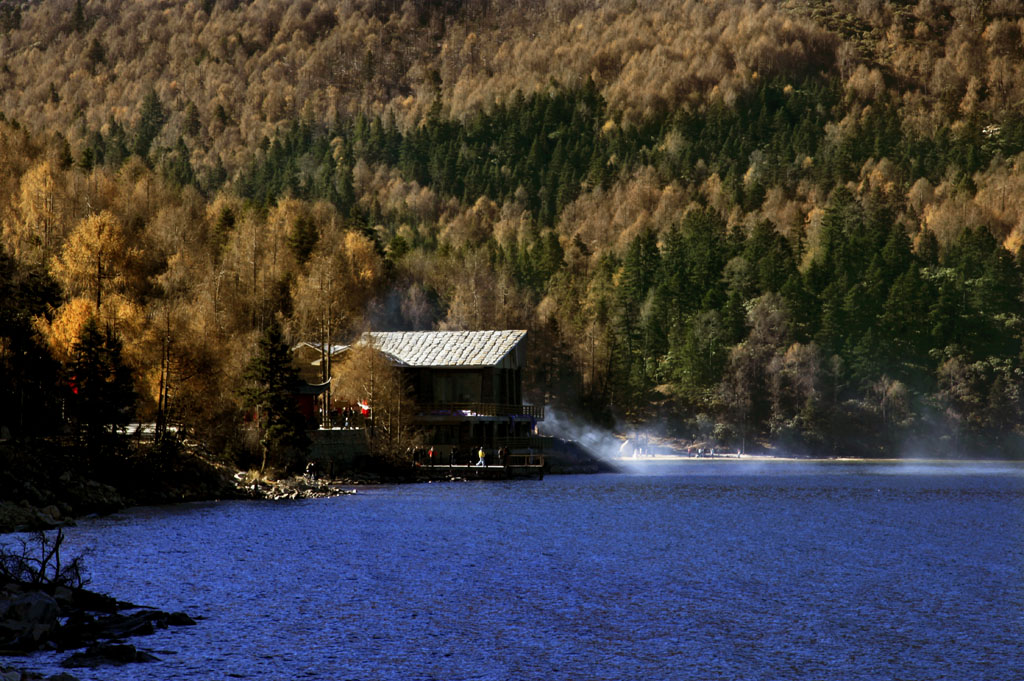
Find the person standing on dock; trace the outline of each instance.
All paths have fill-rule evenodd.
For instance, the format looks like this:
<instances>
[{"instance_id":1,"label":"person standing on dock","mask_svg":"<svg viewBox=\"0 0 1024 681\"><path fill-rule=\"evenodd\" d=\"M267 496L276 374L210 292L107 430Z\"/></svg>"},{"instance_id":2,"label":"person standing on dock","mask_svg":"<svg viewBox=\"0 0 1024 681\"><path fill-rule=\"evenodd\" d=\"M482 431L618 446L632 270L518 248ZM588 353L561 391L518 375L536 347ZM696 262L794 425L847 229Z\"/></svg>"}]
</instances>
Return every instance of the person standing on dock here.
<instances>
[{"instance_id":1,"label":"person standing on dock","mask_svg":"<svg viewBox=\"0 0 1024 681\"><path fill-rule=\"evenodd\" d=\"M479 467L486 467L486 454L484 449L481 445L478 452L478 461L476 465Z\"/></svg>"}]
</instances>

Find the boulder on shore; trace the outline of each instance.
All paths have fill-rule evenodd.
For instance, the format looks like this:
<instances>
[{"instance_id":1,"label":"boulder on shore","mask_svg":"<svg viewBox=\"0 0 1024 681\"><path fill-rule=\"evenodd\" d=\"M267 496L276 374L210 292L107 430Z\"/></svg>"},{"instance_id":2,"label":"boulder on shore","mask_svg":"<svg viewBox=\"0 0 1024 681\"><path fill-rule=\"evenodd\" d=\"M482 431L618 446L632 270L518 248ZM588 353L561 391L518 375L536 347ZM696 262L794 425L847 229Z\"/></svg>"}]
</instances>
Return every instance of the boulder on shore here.
<instances>
[{"instance_id":1,"label":"boulder on shore","mask_svg":"<svg viewBox=\"0 0 1024 681\"><path fill-rule=\"evenodd\" d=\"M196 621L184 612L167 612L126 603L82 588L14 582L0 582L0 654L19 655L42 649L69 651L85 648L62 661L63 667L94 667L110 664L124 664L156 661L155 656L124 642L125 638L151 634L166 627L195 625ZM40 681L43 677L14 669L0 668L0 681ZM62 674L51 678L55 681L75 681L73 676Z\"/></svg>"},{"instance_id":2,"label":"boulder on shore","mask_svg":"<svg viewBox=\"0 0 1024 681\"><path fill-rule=\"evenodd\" d=\"M61 662L61 666L68 668L77 668L86 667L91 668L111 664L121 665L125 664L156 661L160 659L147 652L138 650L133 644L102 643L89 647L84 651L73 654Z\"/></svg>"},{"instance_id":3,"label":"boulder on shore","mask_svg":"<svg viewBox=\"0 0 1024 681\"><path fill-rule=\"evenodd\" d=\"M0 681L78 681L77 677L64 672L44 677L38 673L21 671L17 669L0 666Z\"/></svg>"},{"instance_id":4,"label":"boulder on shore","mask_svg":"<svg viewBox=\"0 0 1024 681\"><path fill-rule=\"evenodd\" d=\"M0 600L0 651L25 651L38 648L42 643L50 639L59 626L59 608L55 599L46 593L35 591L11 595Z\"/></svg>"}]
</instances>

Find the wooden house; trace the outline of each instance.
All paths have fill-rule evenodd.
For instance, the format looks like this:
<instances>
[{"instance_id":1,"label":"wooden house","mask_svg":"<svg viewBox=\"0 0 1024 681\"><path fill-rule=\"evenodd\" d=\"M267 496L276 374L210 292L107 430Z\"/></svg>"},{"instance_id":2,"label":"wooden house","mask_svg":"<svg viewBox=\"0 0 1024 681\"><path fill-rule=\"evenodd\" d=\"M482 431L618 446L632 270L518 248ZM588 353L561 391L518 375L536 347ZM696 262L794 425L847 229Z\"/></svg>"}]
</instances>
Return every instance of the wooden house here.
<instances>
[{"instance_id":1,"label":"wooden house","mask_svg":"<svg viewBox=\"0 0 1024 681\"><path fill-rule=\"evenodd\" d=\"M521 448L544 416L544 407L524 404L522 384L527 355L526 330L492 330L486 331L372 332L363 335L359 342L371 344L403 372L412 391L416 409L414 422L426 435L426 442L446 452L453 446L465 452L481 446L492 450L502 446Z\"/></svg>"},{"instance_id":2,"label":"wooden house","mask_svg":"<svg viewBox=\"0 0 1024 681\"><path fill-rule=\"evenodd\" d=\"M456 463L462 476L489 470L468 466L480 446L491 456L501 447L507 447L509 456L501 470L490 469L496 475L535 474L539 469L566 472L592 472L609 469L576 443L536 434L536 427L545 417L544 406L523 403L523 377L528 358L526 330L494 330L486 331L374 332L364 333L355 344L371 344L405 375L415 405L414 423L425 435L423 442L435 450L434 464L444 467ZM346 420L310 433L314 441L314 458L323 462L325 472L336 464L349 465L365 452L362 418L356 417L349 428ZM331 382L315 385L324 375L323 362L340 363L349 345L334 345L323 348L315 344L299 344L292 355L309 385L308 390L320 394ZM454 460L450 455L455 448L462 456Z\"/></svg>"}]
</instances>

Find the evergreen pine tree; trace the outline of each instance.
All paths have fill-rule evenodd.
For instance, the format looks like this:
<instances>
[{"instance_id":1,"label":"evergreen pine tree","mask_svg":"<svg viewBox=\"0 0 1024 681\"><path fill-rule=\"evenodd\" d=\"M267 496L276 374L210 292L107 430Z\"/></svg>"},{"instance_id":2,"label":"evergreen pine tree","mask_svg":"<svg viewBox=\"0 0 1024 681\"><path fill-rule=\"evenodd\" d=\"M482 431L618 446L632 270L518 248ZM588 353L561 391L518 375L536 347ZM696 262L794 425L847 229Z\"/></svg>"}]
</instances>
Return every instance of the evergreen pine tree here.
<instances>
[{"instance_id":1,"label":"evergreen pine tree","mask_svg":"<svg viewBox=\"0 0 1024 681\"><path fill-rule=\"evenodd\" d=\"M797 271L791 248L785 238L775 230L769 222L760 222L755 226L745 244L743 252L755 275L758 287L761 293L770 292L779 292L785 284Z\"/></svg>"},{"instance_id":2,"label":"evergreen pine tree","mask_svg":"<svg viewBox=\"0 0 1024 681\"><path fill-rule=\"evenodd\" d=\"M348 217L353 217L356 210L356 196L353 181L352 167L343 163L338 169L335 183L337 191L337 206L342 215Z\"/></svg>"},{"instance_id":3,"label":"evergreen pine tree","mask_svg":"<svg viewBox=\"0 0 1024 681\"><path fill-rule=\"evenodd\" d=\"M246 382L243 394L245 405L255 410L256 425L259 431L262 460L261 471L269 465L285 469L291 468L299 463L298 457L308 450L310 442L295 397L294 390L301 382L297 371L292 364L291 351L286 343L279 323L275 320L267 328L258 341L255 355L247 366L243 376Z\"/></svg>"},{"instance_id":4,"label":"evergreen pine tree","mask_svg":"<svg viewBox=\"0 0 1024 681\"><path fill-rule=\"evenodd\" d=\"M564 266L564 253L557 235L554 230L546 230L540 237L539 242L535 248L538 273L542 280L541 285L546 284L549 279Z\"/></svg>"},{"instance_id":5,"label":"evergreen pine tree","mask_svg":"<svg viewBox=\"0 0 1024 681\"><path fill-rule=\"evenodd\" d=\"M106 63L106 54L102 43L95 37L91 42L85 56L92 72L95 72L96 67Z\"/></svg>"},{"instance_id":6,"label":"evergreen pine tree","mask_svg":"<svg viewBox=\"0 0 1024 681\"><path fill-rule=\"evenodd\" d=\"M845 282L837 280L827 286L821 296L822 301L820 326L815 335L815 341L829 354L841 354L847 334L844 321L845 295L847 288Z\"/></svg>"},{"instance_id":7,"label":"evergreen pine tree","mask_svg":"<svg viewBox=\"0 0 1024 681\"><path fill-rule=\"evenodd\" d=\"M624 397L631 402L636 402L639 394L648 387L649 377L646 373L645 343L643 338L642 311L644 303L659 271L660 257L656 235L652 229L646 229L631 242L622 264L615 292L616 311L615 318L615 330L622 349L615 358L619 377L622 382L621 388L629 391Z\"/></svg>"},{"instance_id":8,"label":"evergreen pine tree","mask_svg":"<svg viewBox=\"0 0 1024 681\"><path fill-rule=\"evenodd\" d=\"M190 160L190 153L183 138L179 136L177 143L171 152L165 156L162 166L164 174L169 180L179 187L183 187L194 183L195 175Z\"/></svg>"},{"instance_id":9,"label":"evergreen pine tree","mask_svg":"<svg viewBox=\"0 0 1024 681\"><path fill-rule=\"evenodd\" d=\"M145 95L141 105L140 117L135 129L131 151L141 157L146 158L149 152L152 143L164 125L165 115L163 107L155 91L151 88Z\"/></svg>"},{"instance_id":10,"label":"evergreen pine tree","mask_svg":"<svg viewBox=\"0 0 1024 681\"><path fill-rule=\"evenodd\" d=\"M92 147L84 147L79 164L82 169L87 172L91 171L95 164L95 156Z\"/></svg>"},{"instance_id":11,"label":"evergreen pine tree","mask_svg":"<svg viewBox=\"0 0 1024 681\"><path fill-rule=\"evenodd\" d=\"M70 415L80 441L89 453L95 455L105 449L115 439L117 430L131 421L136 396L130 372L123 362L121 342L110 328L102 332L95 317L90 317L73 346L69 382L71 393L68 404Z\"/></svg>"},{"instance_id":12,"label":"evergreen pine tree","mask_svg":"<svg viewBox=\"0 0 1024 681\"><path fill-rule=\"evenodd\" d=\"M72 12L71 23L71 29L75 32L79 32L86 29L86 19L84 11L83 0L75 0L74 8Z\"/></svg>"},{"instance_id":13,"label":"evergreen pine tree","mask_svg":"<svg viewBox=\"0 0 1024 681\"><path fill-rule=\"evenodd\" d=\"M795 272L787 279L780 292L786 304L791 316L791 326L794 338L797 342L808 343L817 330L820 312L816 297L808 291L804 278L799 272Z\"/></svg>"},{"instance_id":14,"label":"evergreen pine tree","mask_svg":"<svg viewBox=\"0 0 1024 681\"><path fill-rule=\"evenodd\" d=\"M671 364L673 377L685 395L694 401L698 401L720 381L727 365L729 353L728 349L732 342L733 332L723 326L721 317L717 311L703 311L698 313L683 326L682 334L674 335L674 342L671 351Z\"/></svg>"},{"instance_id":15,"label":"evergreen pine tree","mask_svg":"<svg viewBox=\"0 0 1024 681\"><path fill-rule=\"evenodd\" d=\"M937 238L932 230L925 230L920 236L916 250L916 254L919 261L926 267L931 267L938 264L940 251Z\"/></svg>"},{"instance_id":16,"label":"evergreen pine tree","mask_svg":"<svg viewBox=\"0 0 1024 681\"><path fill-rule=\"evenodd\" d=\"M189 101L186 107L185 114L185 120L182 129L185 135L190 137L194 137L198 135L201 129L201 123L198 109L194 102Z\"/></svg>"},{"instance_id":17,"label":"evergreen pine tree","mask_svg":"<svg viewBox=\"0 0 1024 681\"><path fill-rule=\"evenodd\" d=\"M689 211L684 217L681 225L682 243L678 245L685 250L687 264L687 293L692 301L700 305L707 299L710 303L721 291L720 282L725 265L731 255L724 222L716 212L708 208L698 208ZM709 299L708 292L715 294Z\"/></svg>"},{"instance_id":18,"label":"evergreen pine tree","mask_svg":"<svg viewBox=\"0 0 1024 681\"><path fill-rule=\"evenodd\" d=\"M880 349L888 372L908 384L917 385L921 382L930 365L928 358L929 342L929 329L921 308L922 304L930 299L918 267L915 265L896 279L888 294L879 323L883 341Z\"/></svg>"},{"instance_id":19,"label":"evergreen pine tree","mask_svg":"<svg viewBox=\"0 0 1024 681\"><path fill-rule=\"evenodd\" d=\"M42 267L28 266L9 256L0 243L0 377L0 430L6 427L13 436L48 432L55 424L59 410L53 388L57 383L59 367L42 344L35 331L34 320L43 319L59 302L61 293L58 286Z\"/></svg>"},{"instance_id":20,"label":"evergreen pine tree","mask_svg":"<svg viewBox=\"0 0 1024 681\"><path fill-rule=\"evenodd\" d=\"M313 221L308 216L302 216L297 219L293 228L288 237L288 244L296 260L300 265L305 264L317 243L319 239L319 234Z\"/></svg>"}]
</instances>

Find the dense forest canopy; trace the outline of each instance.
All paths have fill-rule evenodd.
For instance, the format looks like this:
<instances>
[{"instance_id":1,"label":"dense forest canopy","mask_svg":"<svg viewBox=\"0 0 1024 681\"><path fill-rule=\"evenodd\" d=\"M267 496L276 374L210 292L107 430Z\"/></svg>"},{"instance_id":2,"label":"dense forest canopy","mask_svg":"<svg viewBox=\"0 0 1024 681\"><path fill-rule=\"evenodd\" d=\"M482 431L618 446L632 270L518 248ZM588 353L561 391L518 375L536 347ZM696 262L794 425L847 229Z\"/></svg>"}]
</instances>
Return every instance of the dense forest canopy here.
<instances>
[{"instance_id":1,"label":"dense forest canopy","mask_svg":"<svg viewBox=\"0 0 1024 681\"><path fill-rule=\"evenodd\" d=\"M79 397L73 378L87 359L134 401L132 418L171 423L229 453L237 447L245 369L262 333L277 323L291 341L339 342L362 329L528 328L534 353L529 388L535 401L577 409L605 423L655 423L667 433L743 446L771 442L791 450L837 453L1020 453L1024 442L1024 249L1024 11L1015 0L671 1L518 0L514 2L412 1L161 0L0 0L0 372L0 426L17 437L60 430Z\"/></svg>"}]
</instances>

